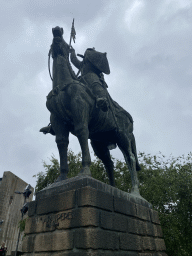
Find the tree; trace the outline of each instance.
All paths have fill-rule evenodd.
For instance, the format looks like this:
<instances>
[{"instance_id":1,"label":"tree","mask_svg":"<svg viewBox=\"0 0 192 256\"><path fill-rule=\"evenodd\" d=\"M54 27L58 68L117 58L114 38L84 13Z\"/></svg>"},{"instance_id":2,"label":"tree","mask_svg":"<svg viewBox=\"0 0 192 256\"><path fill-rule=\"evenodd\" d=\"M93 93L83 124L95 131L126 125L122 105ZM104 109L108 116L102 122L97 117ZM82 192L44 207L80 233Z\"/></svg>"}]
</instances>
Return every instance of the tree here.
<instances>
[{"instance_id":1,"label":"tree","mask_svg":"<svg viewBox=\"0 0 192 256\"><path fill-rule=\"evenodd\" d=\"M158 156L145 155L144 153L140 155L140 161L142 164L142 170L139 175L139 179L141 182L141 195L150 202L159 213L161 224L162 227L168 255L175 256L190 256L192 249L192 160L192 154L190 153L187 157L183 156L177 158L171 157L167 159L161 154Z\"/></svg>"},{"instance_id":2,"label":"tree","mask_svg":"<svg viewBox=\"0 0 192 256\"><path fill-rule=\"evenodd\" d=\"M148 155L144 153L139 153L139 161L141 164L141 169L138 173L138 177L140 182L140 192L143 197L152 204L154 209L158 211L162 227L168 255L173 256L190 256L192 249L192 163L192 156L191 152L187 157L182 156L177 158L171 157L168 159L160 153L156 156ZM53 156L51 155L50 164L43 162L45 173L42 172L37 174L37 184L35 190L37 192L55 181L59 174L59 161ZM126 163L113 158L114 164L114 173L116 186L123 191L130 192L131 188L131 178ZM103 182L108 183L108 178L104 167L101 161L97 157L92 163L90 167L93 179L95 178ZM69 171L68 178L73 177L77 175L81 168L81 155L80 153L76 155L70 150L68 154Z\"/></svg>"}]
</instances>

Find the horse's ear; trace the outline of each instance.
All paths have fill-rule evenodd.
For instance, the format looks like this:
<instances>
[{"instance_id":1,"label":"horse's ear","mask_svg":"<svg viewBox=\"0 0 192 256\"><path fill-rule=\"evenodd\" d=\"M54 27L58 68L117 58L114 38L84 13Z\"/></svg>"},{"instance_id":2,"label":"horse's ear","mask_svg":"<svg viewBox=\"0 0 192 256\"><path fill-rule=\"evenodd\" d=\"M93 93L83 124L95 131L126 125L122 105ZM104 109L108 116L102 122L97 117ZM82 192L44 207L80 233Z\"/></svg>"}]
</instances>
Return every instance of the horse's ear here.
<instances>
[{"instance_id":1,"label":"horse's ear","mask_svg":"<svg viewBox=\"0 0 192 256\"><path fill-rule=\"evenodd\" d=\"M62 36L63 34L63 28L61 28Z\"/></svg>"}]
</instances>

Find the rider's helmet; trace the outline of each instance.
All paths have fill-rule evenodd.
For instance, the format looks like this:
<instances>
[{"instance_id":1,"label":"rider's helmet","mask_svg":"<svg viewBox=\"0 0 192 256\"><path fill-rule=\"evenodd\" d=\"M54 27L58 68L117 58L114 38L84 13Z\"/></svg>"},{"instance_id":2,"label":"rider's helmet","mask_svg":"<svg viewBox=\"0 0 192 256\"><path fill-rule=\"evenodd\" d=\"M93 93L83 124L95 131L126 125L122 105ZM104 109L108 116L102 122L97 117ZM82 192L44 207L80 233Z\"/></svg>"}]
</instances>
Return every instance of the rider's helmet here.
<instances>
[{"instance_id":1,"label":"rider's helmet","mask_svg":"<svg viewBox=\"0 0 192 256\"><path fill-rule=\"evenodd\" d=\"M85 62L87 60L100 71L106 74L110 74L110 70L109 65L107 58L107 53L102 53L95 50L95 48L88 48L85 52L83 57L84 57Z\"/></svg>"}]
</instances>

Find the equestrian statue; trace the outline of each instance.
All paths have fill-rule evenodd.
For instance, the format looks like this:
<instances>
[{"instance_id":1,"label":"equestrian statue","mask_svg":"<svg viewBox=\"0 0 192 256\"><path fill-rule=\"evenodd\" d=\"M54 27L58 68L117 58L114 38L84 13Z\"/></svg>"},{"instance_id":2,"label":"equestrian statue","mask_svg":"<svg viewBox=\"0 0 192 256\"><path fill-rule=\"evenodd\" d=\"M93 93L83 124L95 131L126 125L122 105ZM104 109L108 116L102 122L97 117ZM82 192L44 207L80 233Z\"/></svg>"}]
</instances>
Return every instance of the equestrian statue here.
<instances>
[{"instance_id":1,"label":"equestrian statue","mask_svg":"<svg viewBox=\"0 0 192 256\"><path fill-rule=\"evenodd\" d=\"M110 69L106 54L96 51L95 48L88 48L83 55L77 55L71 45L71 39L68 45L63 38L63 28L58 27L52 28L53 40L49 54L53 59L52 80L52 89L48 95L46 105L51 114L50 119L50 123L47 127L43 127L40 131L45 134L50 133L56 137L56 141L60 157L60 175L56 182L67 179L68 170L67 153L69 141L69 131L77 137L82 151L82 168L79 175L87 175L91 176L90 168L91 160L88 144L88 139L90 139L94 152L99 159L103 162L109 178L110 185L115 187L114 174L114 166L110 154L110 150L118 146L122 152L131 175L132 185L132 193L139 194L139 182L137 176L137 172L140 168L137 155L135 139L133 133L133 120L130 114L115 102L109 95L103 73L110 74ZM80 70L76 76L69 61L69 54L71 62ZM71 38L75 37L74 22L73 22ZM81 56L82 62L76 57Z\"/></svg>"}]
</instances>

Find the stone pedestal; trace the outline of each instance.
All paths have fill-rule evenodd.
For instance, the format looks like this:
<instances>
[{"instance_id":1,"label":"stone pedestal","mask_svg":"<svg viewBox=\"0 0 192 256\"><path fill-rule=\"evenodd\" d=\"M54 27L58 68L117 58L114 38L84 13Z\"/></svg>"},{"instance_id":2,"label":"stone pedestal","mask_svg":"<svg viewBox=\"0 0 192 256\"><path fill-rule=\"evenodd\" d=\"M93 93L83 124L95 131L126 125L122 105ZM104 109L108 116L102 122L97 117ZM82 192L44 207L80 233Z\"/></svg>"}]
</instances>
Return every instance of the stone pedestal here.
<instances>
[{"instance_id":1,"label":"stone pedestal","mask_svg":"<svg viewBox=\"0 0 192 256\"><path fill-rule=\"evenodd\" d=\"M115 255L123 256L127 255L134 256L166 256L164 242L160 224L157 212L152 209L150 204L143 199L119 190L92 178L85 176L79 176L54 184L36 194L36 200L30 203L29 208L29 217L26 222L25 232L26 236L23 242L23 251L25 256L48 256L52 255L57 256L105 256Z\"/></svg>"}]
</instances>

